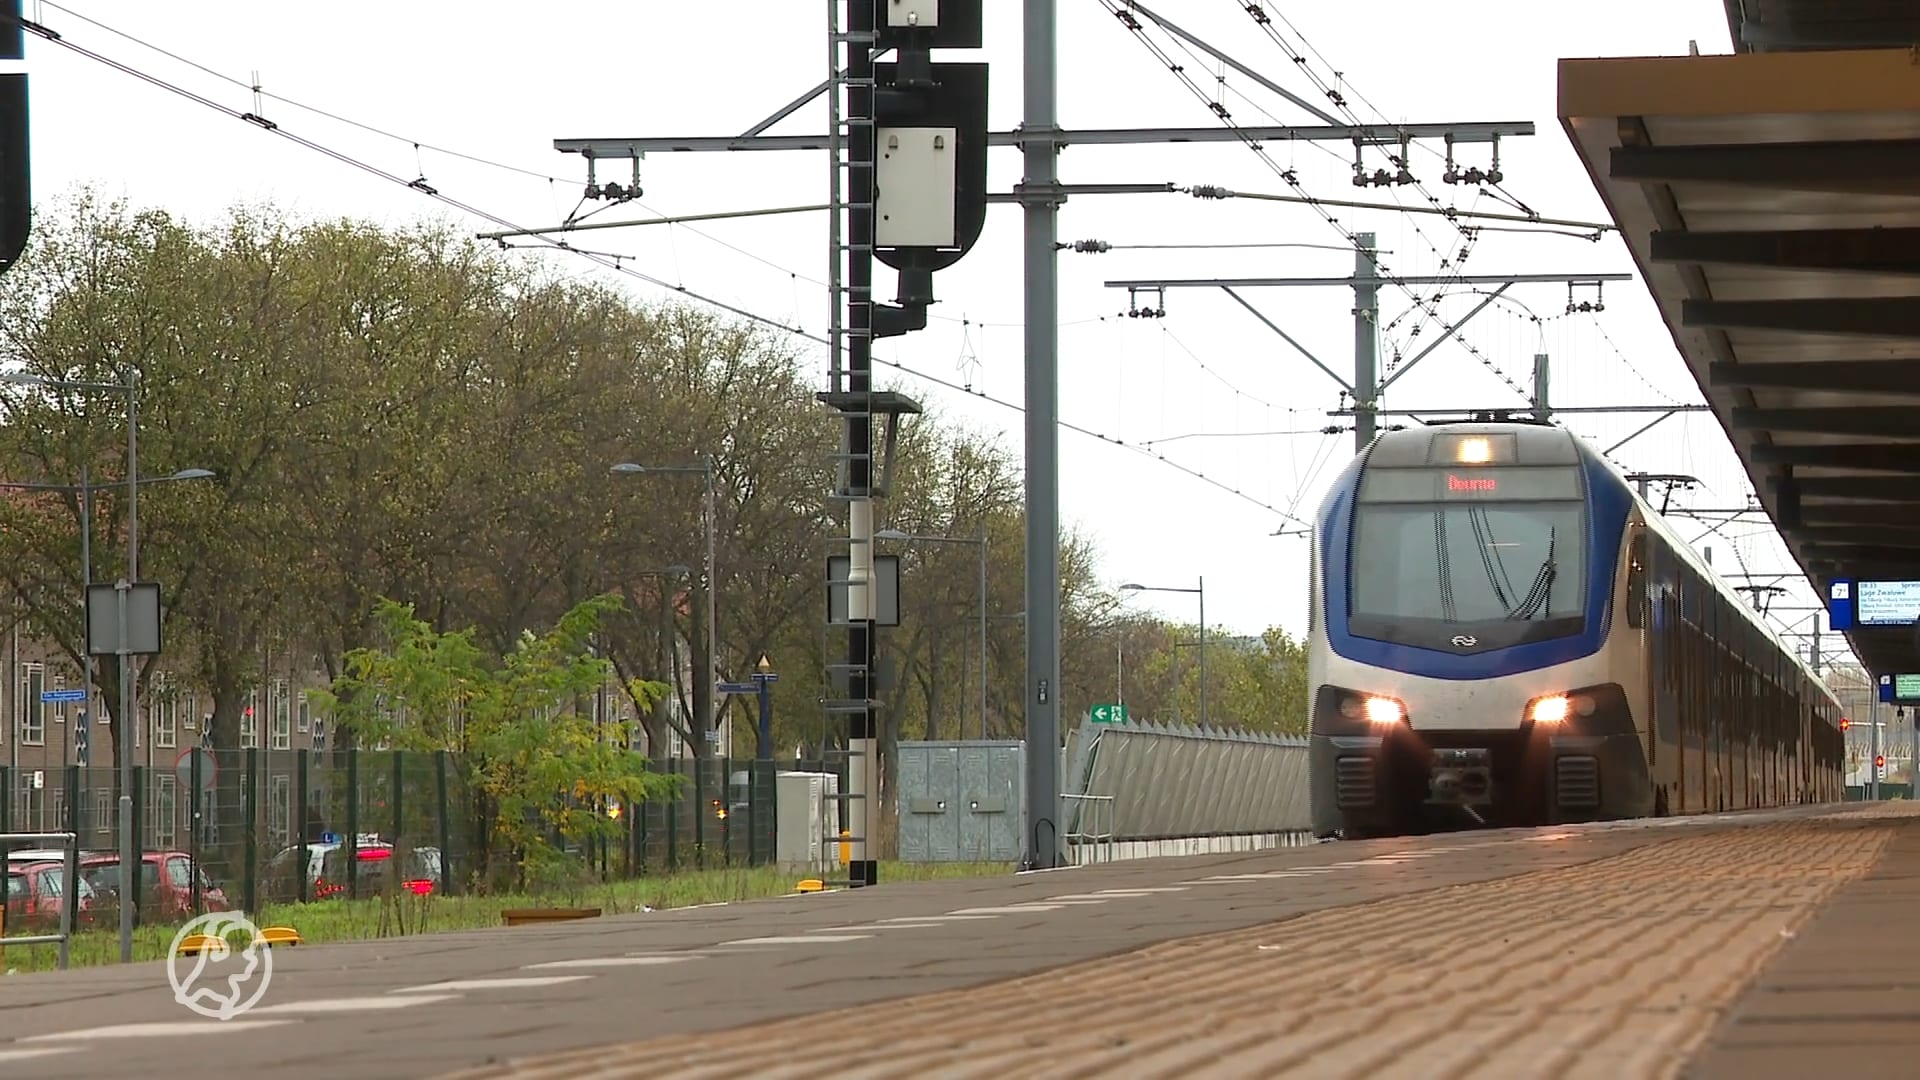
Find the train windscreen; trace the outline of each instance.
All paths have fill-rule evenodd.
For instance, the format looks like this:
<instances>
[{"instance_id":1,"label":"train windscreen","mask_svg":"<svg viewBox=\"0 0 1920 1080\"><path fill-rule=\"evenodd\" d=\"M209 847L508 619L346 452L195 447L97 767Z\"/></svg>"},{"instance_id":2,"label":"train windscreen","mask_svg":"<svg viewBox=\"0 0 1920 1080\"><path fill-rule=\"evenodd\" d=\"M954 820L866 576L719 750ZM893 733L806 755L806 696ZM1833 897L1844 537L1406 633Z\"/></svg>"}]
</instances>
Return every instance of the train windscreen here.
<instances>
[{"instance_id":1,"label":"train windscreen","mask_svg":"<svg viewBox=\"0 0 1920 1080\"><path fill-rule=\"evenodd\" d=\"M1485 467L1378 470L1363 476L1353 528L1349 615L1354 634L1416 645L1444 648L1465 631L1482 647L1497 647L1577 632L1584 615L1586 517L1582 479L1578 467Z\"/></svg>"}]
</instances>

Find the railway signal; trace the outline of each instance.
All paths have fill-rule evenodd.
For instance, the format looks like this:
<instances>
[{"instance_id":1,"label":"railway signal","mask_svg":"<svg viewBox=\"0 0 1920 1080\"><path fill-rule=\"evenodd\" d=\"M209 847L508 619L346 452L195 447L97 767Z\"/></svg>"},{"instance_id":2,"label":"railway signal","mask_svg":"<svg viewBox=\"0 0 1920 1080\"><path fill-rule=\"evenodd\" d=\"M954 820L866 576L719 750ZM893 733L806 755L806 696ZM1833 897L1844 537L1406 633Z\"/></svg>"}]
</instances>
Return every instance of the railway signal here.
<instances>
[{"instance_id":1,"label":"railway signal","mask_svg":"<svg viewBox=\"0 0 1920 1080\"><path fill-rule=\"evenodd\" d=\"M24 251L28 242L31 220L31 196L28 113L28 76L23 73L0 74L0 273L4 273ZM0 0L0 60L21 60L25 59L21 0Z\"/></svg>"}]
</instances>

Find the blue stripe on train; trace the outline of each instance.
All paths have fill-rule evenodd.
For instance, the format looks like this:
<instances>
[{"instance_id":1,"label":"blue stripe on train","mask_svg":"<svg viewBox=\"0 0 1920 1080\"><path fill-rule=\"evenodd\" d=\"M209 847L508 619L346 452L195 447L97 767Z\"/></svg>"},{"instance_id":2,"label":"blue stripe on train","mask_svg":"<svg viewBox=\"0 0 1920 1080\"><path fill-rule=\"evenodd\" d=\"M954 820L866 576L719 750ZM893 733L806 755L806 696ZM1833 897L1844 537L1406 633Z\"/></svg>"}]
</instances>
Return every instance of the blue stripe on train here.
<instances>
[{"instance_id":1,"label":"blue stripe on train","mask_svg":"<svg viewBox=\"0 0 1920 1080\"><path fill-rule=\"evenodd\" d=\"M1348 632L1348 602L1352 517L1364 458L1357 458L1335 482L1323 507L1319 523L1327 634L1333 653L1355 662L1419 676L1462 681L1495 678L1567 662L1596 653L1604 642L1611 619L1612 592L1632 497L1629 488L1605 463L1582 445L1579 452L1586 480L1589 523L1586 558L1588 577L1586 596L1602 599L1589 605L1583 630L1577 635L1467 655L1389 643L1356 636Z\"/></svg>"}]
</instances>

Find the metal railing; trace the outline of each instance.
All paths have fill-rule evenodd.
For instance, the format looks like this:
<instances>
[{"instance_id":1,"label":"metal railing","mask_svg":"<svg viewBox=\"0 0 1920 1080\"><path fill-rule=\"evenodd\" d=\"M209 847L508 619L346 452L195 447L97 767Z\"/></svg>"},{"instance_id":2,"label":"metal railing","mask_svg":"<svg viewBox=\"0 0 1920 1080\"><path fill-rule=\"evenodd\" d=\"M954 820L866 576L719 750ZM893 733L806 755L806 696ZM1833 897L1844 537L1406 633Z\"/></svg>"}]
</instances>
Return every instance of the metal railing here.
<instances>
[{"instance_id":1,"label":"metal railing","mask_svg":"<svg viewBox=\"0 0 1920 1080\"><path fill-rule=\"evenodd\" d=\"M11 879L12 851L15 844L56 844L62 849L63 875L61 885L59 931L53 934L10 937L5 935L6 913L13 899L10 888L4 901L0 901L0 953L7 946L58 944L58 967L63 971L69 967L71 944L79 900L78 835L72 832L47 832L43 833L0 833L0 860L5 862ZM28 889L35 887L33 883L27 882Z\"/></svg>"},{"instance_id":2,"label":"metal railing","mask_svg":"<svg viewBox=\"0 0 1920 1080\"><path fill-rule=\"evenodd\" d=\"M1113 861L1114 849L1113 814L1115 795L1061 794L1063 810L1068 802L1079 803L1080 814L1062 813L1061 818L1074 823L1064 837L1077 865ZM1082 852L1091 857L1082 857Z\"/></svg>"}]
</instances>

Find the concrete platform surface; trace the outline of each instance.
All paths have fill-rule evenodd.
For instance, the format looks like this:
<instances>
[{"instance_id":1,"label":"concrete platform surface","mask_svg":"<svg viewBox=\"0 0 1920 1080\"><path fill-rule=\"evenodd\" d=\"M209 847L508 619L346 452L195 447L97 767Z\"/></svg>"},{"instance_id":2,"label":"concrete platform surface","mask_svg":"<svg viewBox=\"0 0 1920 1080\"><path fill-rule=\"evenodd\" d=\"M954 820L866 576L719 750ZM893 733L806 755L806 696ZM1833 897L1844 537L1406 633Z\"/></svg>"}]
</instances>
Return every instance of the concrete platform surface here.
<instances>
[{"instance_id":1,"label":"concrete platform surface","mask_svg":"<svg viewBox=\"0 0 1920 1080\"><path fill-rule=\"evenodd\" d=\"M198 1019L175 1000L163 963L0 978L0 1067L15 1075L83 1078L186 1065L200 1076L393 1077L852 1076L1667 1076L1779 1075L1752 1041L1757 1006L1748 988L1770 986L1762 967L1823 925L1816 912L1920 900L1920 807L1887 804L1321 845L1241 855L1143 861L982 880L925 883L544 926L424 936L277 951L270 985L254 1009L229 1021ZM1830 976L1816 961L1791 986ZM1810 1040L1834 1025L1787 1033Z\"/></svg>"}]
</instances>

